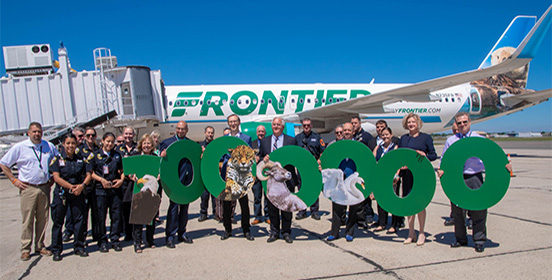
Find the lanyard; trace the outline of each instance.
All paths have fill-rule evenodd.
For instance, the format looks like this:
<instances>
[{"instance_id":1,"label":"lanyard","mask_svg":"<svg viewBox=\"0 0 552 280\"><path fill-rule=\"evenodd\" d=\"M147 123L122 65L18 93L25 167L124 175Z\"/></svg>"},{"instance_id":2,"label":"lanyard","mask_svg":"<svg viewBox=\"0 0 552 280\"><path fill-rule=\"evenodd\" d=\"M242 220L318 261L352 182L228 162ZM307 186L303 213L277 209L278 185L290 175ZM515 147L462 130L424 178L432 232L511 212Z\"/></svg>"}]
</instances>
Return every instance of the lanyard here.
<instances>
[{"instance_id":1,"label":"lanyard","mask_svg":"<svg viewBox=\"0 0 552 280\"><path fill-rule=\"evenodd\" d=\"M40 169L42 170L42 166L41 162L43 154L42 153L42 145L40 145L40 153L39 151L40 157L38 155L35 150L35 147L32 147L33 152L37 160L38 160Z\"/></svg>"},{"instance_id":2,"label":"lanyard","mask_svg":"<svg viewBox=\"0 0 552 280\"><path fill-rule=\"evenodd\" d=\"M394 143L390 143L388 147L386 148L382 145L384 144L380 145L382 148L382 156L384 155L390 150L394 147Z\"/></svg>"}]
</instances>

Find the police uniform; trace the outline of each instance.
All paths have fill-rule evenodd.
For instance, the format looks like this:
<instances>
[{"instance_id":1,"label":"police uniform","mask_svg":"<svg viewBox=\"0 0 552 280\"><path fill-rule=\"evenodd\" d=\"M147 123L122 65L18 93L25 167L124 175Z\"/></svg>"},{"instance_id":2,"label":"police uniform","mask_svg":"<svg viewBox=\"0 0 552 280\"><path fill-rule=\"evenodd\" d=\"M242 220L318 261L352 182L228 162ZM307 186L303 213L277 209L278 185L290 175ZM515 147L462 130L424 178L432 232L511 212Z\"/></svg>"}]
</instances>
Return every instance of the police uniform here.
<instances>
[{"instance_id":1,"label":"police uniform","mask_svg":"<svg viewBox=\"0 0 552 280\"><path fill-rule=\"evenodd\" d=\"M319 159L321 155L325 148L325 144L323 140L319 134L315 132L311 131L311 133L307 136L304 131L302 133L298 134L295 138L297 145L304 148L308 151L317 159ZM311 216L319 218L319 213L318 215L319 207L319 199L317 199L314 204L310 208L311 212ZM307 214L306 210L302 210L297 213L296 217L297 219L306 218ZM302 184L299 182L298 189L300 190ZM298 175L299 181L300 179L300 175Z\"/></svg>"},{"instance_id":2,"label":"police uniform","mask_svg":"<svg viewBox=\"0 0 552 280\"><path fill-rule=\"evenodd\" d=\"M369 223L373 221L374 212L372 206L372 202L368 196L359 208L357 214L360 227L361 226L367 227ZM353 139L364 144L369 147L369 142L372 140L373 136L362 128L355 134Z\"/></svg>"},{"instance_id":3,"label":"police uniform","mask_svg":"<svg viewBox=\"0 0 552 280\"><path fill-rule=\"evenodd\" d=\"M125 241L132 240L133 232L133 226L129 223L131 207L132 198L134 185L134 181L130 180L129 178L125 177L124 181L121 187L123 193L122 206L122 215L121 232L125 232ZM130 151L125 144L121 144L114 149L124 158L129 156L135 153L137 144L133 142L130 147Z\"/></svg>"},{"instance_id":4,"label":"police uniform","mask_svg":"<svg viewBox=\"0 0 552 280\"><path fill-rule=\"evenodd\" d=\"M120 225L122 213L122 203L123 193L121 187L118 188L104 189L100 181L95 181L95 191L98 210L97 214L99 241L100 248L107 245L106 225L105 224L108 207L110 210L110 217L111 221L110 230L110 240L114 246L119 245L120 231ZM101 148L90 155L88 159L89 163L89 169L97 175L111 182L121 177L122 167L122 156L114 149L106 154Z\"/></svg>"},{"instance_id":5,"label":"police uniform","mask_svg":"<svg viewBox=\"0 0 552 280\"><path fill-rule=\"evenodd\" d=\"M73 222L74 236L74 240L73 247L75 252L84 250L86 234L85 220L86 206L86 198L84 187L83 192L78 195L74 195L71 190L64 188L60 185L56 184L51 210L53 222L52 231L52 241L51 248L54 254L61 254L63 249L62 236L62 227L67 210L71 208L71 217ZM82 153L79 154L75 153L72 158L68 157L64 150L59 155L53 158L50 164L49 170L52 174L55 172L59 173L62 179L73 185L83 184L87 170L87 165L86 158L82 158Z\"/></svg>"},{"instance_id":6,"label":"police uniform","mask_svg":"<svg viewBox=\"0 0 552 280\"><path fill-rule=\"evenodd\" d=\"M90 211L91 221L91 227L92 239L95 241L99 240L98 228L97 217L96 218L97 210L96 200L94 188L94 183L89 183L85 188L86 208L83 214L84 218L83 223L83 229L86 235L88 227L88 214ZM95 151L99 149L98 145L94 144L93 147L89 147L86 143L83 143L76 148L75 153L80 156L84 159L88 159L90 155ZM68 213L66 216L66 229L69 230L68 220L71 220L68 216L71 211L68 207Z\"/></svg>"}]
</instances>

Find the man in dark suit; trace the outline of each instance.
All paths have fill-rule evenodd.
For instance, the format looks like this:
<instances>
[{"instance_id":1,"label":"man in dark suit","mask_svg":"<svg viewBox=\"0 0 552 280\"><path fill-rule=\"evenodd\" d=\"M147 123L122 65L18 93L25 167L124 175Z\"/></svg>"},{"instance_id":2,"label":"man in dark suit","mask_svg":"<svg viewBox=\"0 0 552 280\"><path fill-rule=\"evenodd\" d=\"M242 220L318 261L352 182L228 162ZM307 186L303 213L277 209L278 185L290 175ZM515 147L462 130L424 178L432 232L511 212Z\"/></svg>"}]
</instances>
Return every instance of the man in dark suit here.
<instances>
[{"instance_id":1,"label":"man in dark suit","mask_svg":"<svg viewBox=\"0 0 552 280\"><path fill-rule=\"evenodd\" d=\"M213 215L214 217L216 212L216 208L215 197L211 193L206 190L201 196L200 209L200 216L198 219L199 222L202 222L208 219L208 211L209 199L211 199L212 209ZM215 129L211 126L206 126L204 130L205 140L199 143L202 148L203 153L207 145L214 140Z\"/></svg>"},{"instance_id":2,"label":"man in dark suit","mask_svg":"<svg viewBox=\"0 0 552 280\"><path fill-rule=\"evenodd\" d=\"M372 201L368 196L366 199L358 209L358 222L359 226L367 228L370 223L372 223L374 216L374 212L372 206ZM351 119L351 123L353 126L354 131L354 135L353 140L360 142L368 146L368 143L373 139L372 135L364 130L361 125L360 117L354 115Z\"/></svg>"},{"instance_id":3,"label":"man in dark suit","mask_svg":"<svg viewBox=\"0 0 552 280\"><path fill-rule=\"evenodd\" d=\"M169 206L167 213L166 230L166 246L169 248L175 248L176 234L179 241L186 243L193 243L192 239L186 236L186 228L188 220L188 212L189 204L179 204L171 200ZM160 143L160 157L166 157L166 150L172 143L187 139L186 135L188 131L188 124L184 121L179 121L176 127L176 135L165 140ZM184 160L179 167L179 176L182 184L189 185L193 178L193 168L189 160Z\"/></svg>"},{"instance_id":4,"label":"man in dark suit","mask_svg":"<svg viewBox=\"0 0 552 280\"><path fill-rule=\"evenodd\" d=\"M290 145L297 145L294 137L283 134L284 124L283 118L277 117L272 120L272 125L273 135L263 138L261 142L259 153L260 158L267 163L269 160L269 154L273 151L283 146ZM281 211L268 200L268 210L270 221L270 234L267 240L270 243L276 241L279 237L281 232L285 241L288 243L292 243L293 241L291 237L291 230L292 212ZM292 180L286 182L288 189L293 193L297 180L294 166L289 165L286 169L292 173ZM282 227L280 230L280 214L281 212Z\"/></svg>"},{"instance_id":5,"label":"man in dark suit","mask_svg":"<svg viewBox=\"0 0 552 280\"><path fill-rule=\"evenodd\" d=\"M252 188L254 196L254 212L255 220L251 223L254 225L261 223L263 220L263 212L262 201L263 193L262 184L260 180L256 179L254 184ZM254 142L253 140L251 147L258 150L260 148L260 144L261 140L265 137L266 133L266 129L263 125L259 125L256 130L257 138ZM265 195L264 209L265 215L265 219L268 224L270 224L270 220L268 217L268 210L267 199ZM257 164L260 160L257 155Z\"/></svg>"},{"instance_id":6,"label":"man in dark suit","mask_svg":"<svg viewBox=\"0 0 552 280\"><path fill-rule=\"evenodd\" d=\"M238 200L241 210L241 224L244 235L244 237L248 240L253 242L254 238L251 234L250 229L250 215L249 206L248 195L246 194ZM241 138L251 148L251 137L243 133L241 133L239 129L241 122L240 118L235 114L231 114L227 119L228 125L230 129L228 136ZM232 236L232 201L228 201L224 200L222 203L223 207L223 223L225 231L221 237L221 240L225 240ZM223 172L227 171L224 167Z\"/></svg>"}]
</instances>

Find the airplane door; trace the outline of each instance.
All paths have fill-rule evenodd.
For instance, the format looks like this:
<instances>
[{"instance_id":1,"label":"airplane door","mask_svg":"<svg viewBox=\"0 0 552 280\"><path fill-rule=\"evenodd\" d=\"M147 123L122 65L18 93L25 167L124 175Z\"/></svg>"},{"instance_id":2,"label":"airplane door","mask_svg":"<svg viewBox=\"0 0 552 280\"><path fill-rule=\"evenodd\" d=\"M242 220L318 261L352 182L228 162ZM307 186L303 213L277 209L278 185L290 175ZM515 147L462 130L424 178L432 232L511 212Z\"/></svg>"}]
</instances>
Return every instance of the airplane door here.
<instances>
[{"instance_id":1,"label":"airplane door","mask_svg":"<svg viewBox=\"0 0 552 280\"><path fill-rule=\"evenodd\" d=\"M470 97L469 95L470 105L470 114L479 114L481 111L481 96L479 92L476 88L472 88L470 91Z\"/></svg>"}]
</instances>

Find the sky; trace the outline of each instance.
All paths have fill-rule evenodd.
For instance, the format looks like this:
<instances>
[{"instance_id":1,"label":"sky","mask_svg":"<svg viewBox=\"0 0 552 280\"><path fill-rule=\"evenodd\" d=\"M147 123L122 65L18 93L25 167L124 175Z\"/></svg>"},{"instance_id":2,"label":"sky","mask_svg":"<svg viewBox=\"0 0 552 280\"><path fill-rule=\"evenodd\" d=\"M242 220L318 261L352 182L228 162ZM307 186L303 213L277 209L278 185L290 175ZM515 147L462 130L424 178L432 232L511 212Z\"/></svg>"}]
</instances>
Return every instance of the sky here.
<instances>
[{"instance_id":1,"label":"sky","mask_svg":"<svg viewBox=\"0 0 552 280\"><path fill-rule=\"evenodd\" d=\"M0 45L7 46L49 43L55 51L62 40L67 49L72 67L78 71L94 69L93 52L94 48L107 47L117 58L119 66L140 65L161 70L165 85L293 83L368 83L373 79L378 83L416 83L477 68L513 18L518 15L532 15L541 16L552 2L548 0L503 1L402 1L238 1L205 0L201 1L34 1L2 1L0 5ZM474 125L473 129L488 131L552 131L552 102L548 101L523 111ZM527 88L538 90L552 88L552 37L550 29L530 67ZM3 59L0 66L0 75L5 75Z\"/></svg>"}]
</instances>

